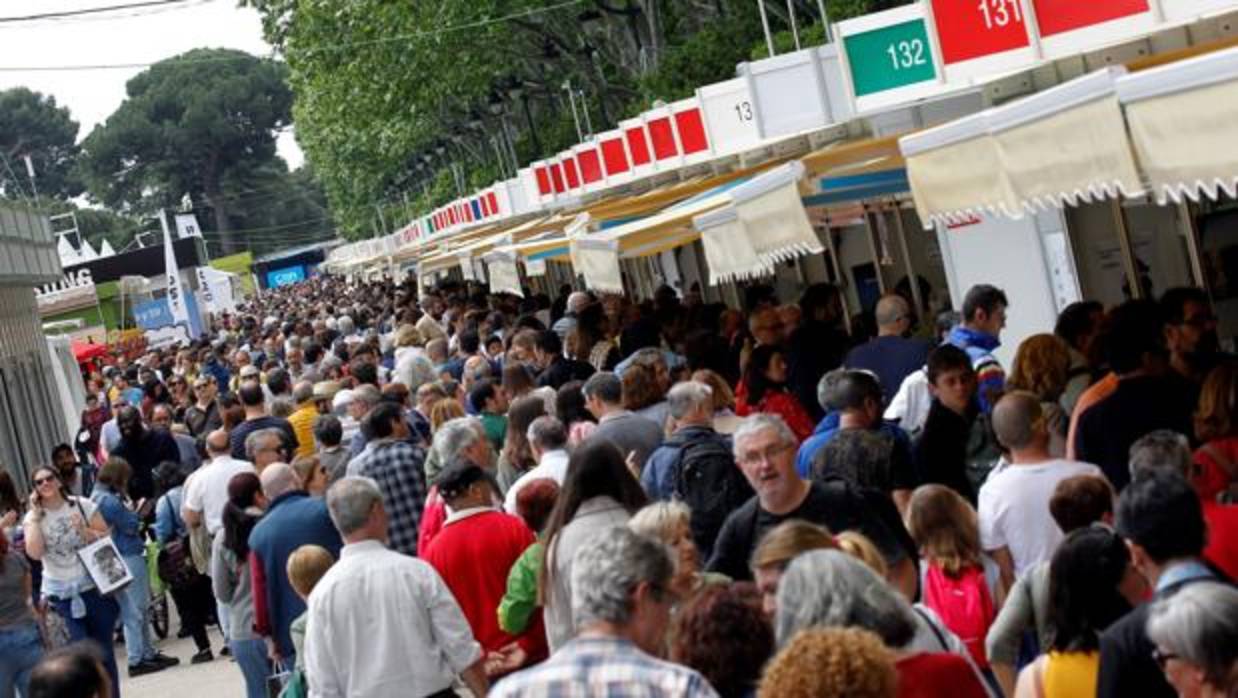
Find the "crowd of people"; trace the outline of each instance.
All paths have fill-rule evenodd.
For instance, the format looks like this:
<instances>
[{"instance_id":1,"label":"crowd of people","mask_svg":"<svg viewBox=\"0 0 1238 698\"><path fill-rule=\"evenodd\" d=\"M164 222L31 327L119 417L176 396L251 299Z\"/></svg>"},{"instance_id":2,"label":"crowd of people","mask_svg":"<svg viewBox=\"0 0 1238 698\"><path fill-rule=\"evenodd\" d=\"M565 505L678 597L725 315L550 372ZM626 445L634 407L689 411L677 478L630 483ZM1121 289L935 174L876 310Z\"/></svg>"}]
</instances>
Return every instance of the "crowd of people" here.
<instances>
[{"instance_id":1,"label":"crowd of people","mask_svg":"<svg viewBox=\"0 0 1238 698\"><path fill-rule=\"evenodd\" d=\"M931 314L897 293L881 297L869 316L845 325L839 289L819 283L785 304L768 287L750 286L742 312L664 287L648 302L563 288L560 297L492 295L473 282L419 291L412 280L360 282L321 277L260 294L190 345L113 358L90 376L81 434L20 483L0 469L0 696L119 696L119 671L111 647L121 626L129 677L165 670L181 660L160 653L151 638L148 604L152 570L169 589L197 664L230 654L247 697L265 697L275 681L285 696L675 696L913 698L936 696L1044 698L1238 695L1238 360L1221 352L1209 298L1193 288L1107 308L1083 301L1063 309L1055 327L1020 341L1008 367L998 358L1006 319L1019 303L992 285L969 289L959 313ZM78 553L109 537L133 579L120 591L103 593ZM162 546L150 565L148 539Z\"/></svg>"}]
</instances>

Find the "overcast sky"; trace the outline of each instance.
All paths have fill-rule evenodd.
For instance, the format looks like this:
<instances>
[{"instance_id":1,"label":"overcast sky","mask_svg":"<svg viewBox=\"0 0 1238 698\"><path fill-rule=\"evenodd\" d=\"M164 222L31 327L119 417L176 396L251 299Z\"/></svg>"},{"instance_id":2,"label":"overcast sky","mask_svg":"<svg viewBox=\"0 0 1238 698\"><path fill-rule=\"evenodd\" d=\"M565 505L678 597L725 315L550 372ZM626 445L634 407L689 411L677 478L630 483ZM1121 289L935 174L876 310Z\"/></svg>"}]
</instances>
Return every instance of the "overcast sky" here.
<instances>
[{"instance_id":1,"label":"overcast sky","mask_svg":"<svg viewBox=\"0 0 1238 698\"><path fill-rule=\"evenodd\" d=\"M271 49L262 38L260 20L256 10L236 7L236 0L189 0L181 4L62 19L0 24L0 90L21 85L55 97L60 105L67 106L80 125L79 140L106 119L125 98L125 83L143 68L98 70L14 71L9 68L142 63L151 63L197 48L234 48L258 55L271 55ZM134 0L1 0L0 18L126 4ZM292 169L298 167L304 159L290 131L279 136L279 151Z\"/></svg>"}]
</instances>

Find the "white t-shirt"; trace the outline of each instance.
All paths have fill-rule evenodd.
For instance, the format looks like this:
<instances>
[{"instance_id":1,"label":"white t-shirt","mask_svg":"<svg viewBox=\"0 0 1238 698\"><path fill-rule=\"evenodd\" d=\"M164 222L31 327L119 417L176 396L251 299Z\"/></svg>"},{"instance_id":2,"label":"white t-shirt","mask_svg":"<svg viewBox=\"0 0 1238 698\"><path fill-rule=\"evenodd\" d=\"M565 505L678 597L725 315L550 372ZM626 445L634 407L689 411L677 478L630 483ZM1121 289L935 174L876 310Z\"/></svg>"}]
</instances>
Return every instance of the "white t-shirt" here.
<instances>
[{"instance_id":1,"label":"white t-shirt","mask_svg":"<svg viewBox=\"0 0 1238 698\"><path fill-rule=\"evenodd\" d=\"M543 453L540 463L524 474L513 483L506 494L504 505L504 510L511 515L518 515L516 504L518 495L525 485L534 480L544 478L552 479L561 486L566 476L569 459L569 455L566 450L559 449Z\"/></svg>"},{"instance_id":2,"label":"white t-shirt","mask_svg":"<svg viewBox=\"0 0 1238 698\"><path fill-rule=\"evenodd\" d=\"M988 552L1005 546L1011 552L1016 578L1041 561L1047 561L1064 536L1051 516L1048 505L1056 486L1064 479L1080 475L1104 476L1101 470L1092 464L1056 459L1033 465L1010 465L991 474L980 490L978 498L979 527L982 547Z\"/></svg>"},{"instance_id":3,"label":"white t-shirt","mask_svg":"<svg viewBox=\"0 0 1238 698\"><path fill-rule=\"evenodd\" d=\"M194 473L189 479L185 487L184 508L202 514L209 534L213 537L222 525L222 511L228 500L228 483L234 475L244 472L256 473L254 466L248 461L238 460L225 455L217 457Z\"/></svg>"},{"instance_id":4,"label":"white t-shirt","mask_svg":"<svg viewBox=\"0 0 1238 698\"><path fill-rule=\"evenodd\" d=\"M82 517L87 526L96 509L92 501L85 498L71 497L57 510L45 509L40 526L44 541L44 554L42 560L44 577L67 582L86 576L87 572L77 555L77 551L88 544L85 538L79 534L73 524L73 516ZM33 512L28 512L26 522L32 521Z\"/></svg>"}]
</instances>

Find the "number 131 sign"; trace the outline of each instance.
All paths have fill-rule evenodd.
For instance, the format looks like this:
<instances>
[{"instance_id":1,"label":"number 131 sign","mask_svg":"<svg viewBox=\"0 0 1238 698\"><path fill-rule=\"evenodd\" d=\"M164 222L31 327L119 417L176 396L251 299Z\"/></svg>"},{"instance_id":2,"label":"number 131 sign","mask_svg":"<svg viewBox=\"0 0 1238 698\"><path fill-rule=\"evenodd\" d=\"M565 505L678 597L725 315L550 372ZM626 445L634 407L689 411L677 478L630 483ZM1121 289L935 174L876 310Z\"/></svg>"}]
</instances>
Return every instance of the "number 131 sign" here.
<instances>
[{"instance_id":1,"label":"number 131 sign","mask_svg":"<svg viewBox=\"0 0 1238 698\"><path fill-rule=\"evenodd\" d=\"M947 82L956 82L1025 65L1035 58L1033 44L1029 34L1023 0L931 0L930 9L940 45Z\"/></svg>"}]
</instances>

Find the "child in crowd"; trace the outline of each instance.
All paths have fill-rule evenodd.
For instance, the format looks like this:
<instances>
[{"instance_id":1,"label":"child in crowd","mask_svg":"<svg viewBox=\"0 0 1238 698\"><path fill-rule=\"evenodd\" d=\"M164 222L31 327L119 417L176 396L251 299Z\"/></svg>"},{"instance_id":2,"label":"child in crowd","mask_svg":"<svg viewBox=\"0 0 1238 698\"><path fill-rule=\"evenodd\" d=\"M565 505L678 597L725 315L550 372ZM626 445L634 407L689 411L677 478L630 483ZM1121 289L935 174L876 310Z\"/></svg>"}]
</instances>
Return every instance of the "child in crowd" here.
<instances>
[{"instance_id":1,"label":"child in crowd","mask_svg":"<svg viewBox=\"0 0 1238 698\"><path fill-rule=\"evenodd\" d=\"M942 345L931 351L927 363L927 374L932 402L924 427L914 448L914 458L921 482L945 485L961 495L974 505L979 487L991 469L999 454L986 420L982 416L977 396L977 378L970 359L964 351L952 345Z\"/></svg>"},{"instance_id":2,"label":"child in crowd","mask_svg":"<svg viewBox=\"0 0 1238 698\"><path fill-rule=\"evenodd\" d=\"M988 670L984 639L1002 601L1000 573L996 564L982 554L977 513L958 493L943 485L924 485L915 490L908 505L907 528L919 547L923 558L921 587L923 600L965 644L980 670Z\"/></svg>"},{"instance_id":3,"label":"child in crowd","mask_svg":"<svg viewBox=\"0 0 1238 698\"><path fill-rule=\"evenodd\" d=\"M335 559L329 551L319 545L303 545L292 552L287 561L287 572L290 584L299 597L308 604L308 597L319 581L335 563ZM308 610L292 621L289 629L295 650L297 670L304 672L304 643Z\"/></svg>"}]
</instances>

